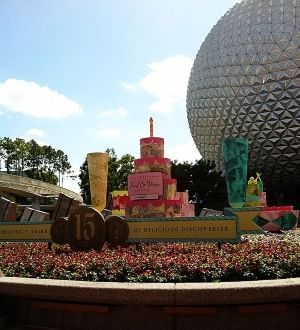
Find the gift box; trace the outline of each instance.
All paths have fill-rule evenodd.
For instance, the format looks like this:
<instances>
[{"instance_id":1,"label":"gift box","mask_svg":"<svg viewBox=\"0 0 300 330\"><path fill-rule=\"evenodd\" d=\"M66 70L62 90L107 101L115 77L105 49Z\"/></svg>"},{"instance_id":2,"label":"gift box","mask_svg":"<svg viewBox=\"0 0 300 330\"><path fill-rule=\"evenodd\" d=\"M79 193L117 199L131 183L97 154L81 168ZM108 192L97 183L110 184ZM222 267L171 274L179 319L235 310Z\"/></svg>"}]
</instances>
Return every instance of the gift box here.
<instances>
[{"instance_id":1,"label":"gift box","mask_svg":"<svg viewBox=\"0 0 300 330\"><path fill-rule=\"evenodd\" d=\"M113 203L112 210L112 215L121 215L119 216L125 215L125 211L126 205L129 199L128 195L128 191L113 191L112 194L112 205Z\"/></svg>"},{"instance_id":2,"label":"gift box","mask_svg":"<svg viewBox=\"0 0 300 330\"><path fill-rule=\"evenodd\" d=\"M260 225L263 230L271 232L278 232L284 230L295 230L297 227L297 223L299 215L299 210L293 210L293 206L275 206L271 207L264 207L258 219L256 219L257 224Z\"/></svg>"},{"instance_id":3,"label":"gift box","mask_svg":"<svg viewBox=\"0 0 300 330\"><path fill-rule=\"evenodd\" d=\"M177 180L172 178L164 177L163 181L164 187L164 199L169 200L175 200L177 196L176 197L176 192Z\"/></svg>"}]
</instances>

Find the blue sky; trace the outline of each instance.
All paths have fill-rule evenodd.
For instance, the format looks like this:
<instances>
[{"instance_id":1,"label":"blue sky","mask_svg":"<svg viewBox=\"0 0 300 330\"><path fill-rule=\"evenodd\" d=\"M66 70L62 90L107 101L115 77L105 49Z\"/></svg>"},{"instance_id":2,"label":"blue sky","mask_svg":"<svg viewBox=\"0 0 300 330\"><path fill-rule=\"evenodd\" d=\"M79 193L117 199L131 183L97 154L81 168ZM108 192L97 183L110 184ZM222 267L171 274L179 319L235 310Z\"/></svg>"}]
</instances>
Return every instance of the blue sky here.
<instances>
[{"instance_id":1,"label":"blue sky","mask_svg":"<svg viewBox=\"0 0 300 330\"><path fill-rule=\"evenodd\" d=\"M185 103L188 79L193 62L201 44L213 26L238 0L96 0L25 0L0 0L0 137L35 139L38 143L50 145L65 152L76 172L89 152L102 151L113 147L119 157L127 153L139 158L139 138L149 136L149 116L154 117L154 135L165 137L165 155L172 159L192 161L201 157L195 147L188 126ZM78 191L77 183L65 180L65 187Z\"/></svg>"}]
</instances>

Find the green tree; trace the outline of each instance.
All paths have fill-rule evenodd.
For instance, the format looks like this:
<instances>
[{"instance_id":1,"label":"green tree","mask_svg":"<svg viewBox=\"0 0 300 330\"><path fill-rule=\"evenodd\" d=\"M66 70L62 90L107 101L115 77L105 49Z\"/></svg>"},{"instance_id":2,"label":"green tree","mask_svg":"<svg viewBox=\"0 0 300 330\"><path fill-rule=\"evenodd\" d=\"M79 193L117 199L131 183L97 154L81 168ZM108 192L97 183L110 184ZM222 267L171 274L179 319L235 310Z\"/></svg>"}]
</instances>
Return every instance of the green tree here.
<instances>
[{"instance_id":1,"label":"green tree","mask_svg":"<svg viewBox=\"0 0 300 330\"><path fill-rule=\"evenodd\" d=\"M88 168L87 159L85 159L84 163L81 165L80 170L79 176L78 176L80 180L79 184L82 198L83 198L83 202L89 205L91 204L91 197L90 190L89 177Z\"/></svg>"},{"instance_id":2,"label":"green tree","mask_svg":"<svg viewBox=\"0 0 300 330\"><path fill-rule=\"evenodd\" d=\"M53 184L57 184L58 182L58 178L55 174L56 153L56 150L50 146L42 146L43 160L43 170L44 168L43 175L43 180Z\"/></svg>"},{"instance_id":3,"label":"green tree","mask_svg":"<svg viewBox=\"0 0 300 330\"><path fill-rule=\"evenodd\" d=\"M29 150L28 143L23 139L17 137L15 140L5 137L2 139L0 139L0 158L5 161L7 172L9 173L13 172L15 174L19 175L23 175L29 155Z\"/></svg>"},{"instance_id":4,"label":"green tree","mask_svg":"<svg viewBox=\"0 0 300 330\"><path fill-rule=\"evenodd\" d=\"M29 156L27 160L27 164L26 164L28 168L27 173L31 178L39 180L41 179L40 169L41 169L43 162L43 158L42 147L33 139L31 139L28 143L29 152Z\"/></svg>"},{"instance_id":5,"label":"green tree","mask_svg":"<svg viewBox=\"0 0 300 330\"><path fill-rule=\"evenodd\" d=\"M119 168L118 169L118 186L116 190L127 190L128 186L128 180L127 182L128 174L129 174L133 172L134 168L134 158L133 156L129 154L126 154L122 156L118 161Z\"/></svg>"},{"instance_id":6,"label":"green tree","mask_svg":"<svg viewBox=\"0 0 300 330\"><path fill-rule=\"evenodd\" d=\"M216 164L209 160L207 161L202 159L192 163L186 162L180 163L176 161L172 162L171 173L172 177L177 180L177 191L183 191L188 190L190 202L194 203L196 208L196 214L198 214L203 207L221 210L227 205L227 200L225 180L221 173L215 170Z\"/></svg>"},{"instance_id":7,"label":"green tree","mask_svg":"<svg viewBox=\"0 0 300 330\"><path fill-rule=\"evenodd\" d=\"M16 174L20 175L24 175L23 174L25 167L26 162L29 156L29 150L28 145L25 140L20 138L16 138L14 142L15 148L15 155L16 165Z\"/></svg>"},{"instance_id":8,"label":"green tree","mask_svg":"<svg viewBox=\"0 0 300 330\"><path fill-rule=\"evenodd\" d=\"M108 167L108 194L115 190L127 190L127 178L129 173L133 171L134 167L134 157L128 154L123 155L119 160L114 149L113 148L105 150L108 154L109 158Z\"/></svg>"},{"instance_id":9,"label":"green tree","mask_svg":"<svg viewBox=\"0 0 300 330\"><path fill-rule=\"evenodd\" d=\"M68 160L68 156L61 150L56 150L50 146L41 146L33 139L28 142L20 138L13 140L7 137L0 138L0 170L3 160L4 162L7 173L13 173L19 175L26 175L31 178L40 180L55 184L58 182L63 185L63 178L66 173L70 173L71 165ZM56 174L58 171L59 180Z\"/></svg>"},{"instance_id":10,"label":"green tree","mask_svg":"<svg viewBox=\"0 0 300 330\"><path fill-rule=\"evenodd\" d=\"M107 188L107 193L109 193L115 190L117 190L118 184L118 159L114 149L112 148L110 148L106 150L106 152L108 155L108 169Z\"/></svg>"},{"instance_id":11,"label":"green tree","mask_svg":"<svg viewBox=\"0 0 300 330\"><path fill-rule=\"evenodd\" d=\"M14 151L15 148L14 147L13 141L9 138L8 137L4 137L1 142L1 147L2 151L1 152L1 156L5 161L5 166L7 173L10 173L13 167Z\"/></svg>"},{"instance_id":12,"label":"green tree","mask_svg":"<svg viewBox=\"0 0 300 330\"><path fill-rule=\"evenodd\" d=\"M0 139L0 172L2 169L2 163L3 159L5 162L5 151L3 145L3 141L1 137Z\"/></svg>"},{"instance_id":13,"label":"green tree","mask_svg":"<svg viewBox=\"0 0 300 330\"><path fill-rule=\"evenodd\" d=\"M56 171L58 171L58 181L59 185L63 185L63 180L64 174L69 173L71 168L71 165L68 160L68 156L61 150L57 150L55 156L54 164L53 166Z\"/></svg>"}]
</instances>

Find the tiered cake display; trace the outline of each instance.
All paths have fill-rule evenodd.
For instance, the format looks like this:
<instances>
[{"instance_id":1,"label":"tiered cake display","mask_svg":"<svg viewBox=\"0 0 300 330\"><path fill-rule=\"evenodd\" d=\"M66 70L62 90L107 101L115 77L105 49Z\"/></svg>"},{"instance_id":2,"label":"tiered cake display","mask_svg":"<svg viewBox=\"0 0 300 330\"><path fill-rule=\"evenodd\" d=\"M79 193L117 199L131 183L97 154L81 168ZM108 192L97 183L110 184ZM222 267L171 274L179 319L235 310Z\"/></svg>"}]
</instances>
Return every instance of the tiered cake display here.
<instances>
[{"instance_id":1,"label":"tiered cake display","mask_svg":"<svg viewBox=\"0 0 300 330\"><path fill-rule=\"evenodd\" d=\"M188 204L187 192L178 193L176 188L177 184L176 180L171 178L171 163L170 159L164 157L164 139L160 137L153 137L153 119L150 117L150 137L140 138L140 159L134 160L135 169L135 173L128 175L128 192L129 200L126 204L126 216L139 218L148 217L165 217L188 216L194 216L193 205Z\"/></svg>"}]
</instances>

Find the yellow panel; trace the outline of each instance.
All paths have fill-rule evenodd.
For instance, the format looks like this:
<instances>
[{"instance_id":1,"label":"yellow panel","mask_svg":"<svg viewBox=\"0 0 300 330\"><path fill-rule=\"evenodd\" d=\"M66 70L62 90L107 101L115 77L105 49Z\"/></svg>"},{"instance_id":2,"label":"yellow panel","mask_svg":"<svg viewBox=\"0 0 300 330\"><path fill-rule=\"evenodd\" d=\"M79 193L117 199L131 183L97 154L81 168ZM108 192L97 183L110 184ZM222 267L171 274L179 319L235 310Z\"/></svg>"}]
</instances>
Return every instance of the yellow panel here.
<instances>
[{"instance_id":1,"label":"yellow panel","mask_svg":"<svg viewBox=\"0 0 300 330\"><path fill-rule=\"evenodd\" d=\"M0 229L0 240L49 240L51 239L50 234L50 229L51 225L50 223L47 223L43 224L23 224L11 225L1 224Z\"/></svg>"},{"instance_id":2,"label":"yellow panel","mask_svg":"<svg viewBox=\"0 0 300 330\"><path fill-rule=\"evenodd\" d=\"M124 209L118 210L116 209L115 211L113 208L112 213L112 215L121 216L125 216L125 210Z\"/></svg>"},{"instance_id":3,"label":"yellow panel","mask_svg":"<svg viewBox=\"0 0 300 330\"><path fill-rule=\"evenodd\" d=\"M111 193L112 197L123 196L128 196L128 191L126 190L122 190L124 191L114 191Z\"/></svg>"},{"instance_id":4,"label":"yellow panel","mask_svg":"<svg viewBox=\"0 0 300 330\"><path fill-rule=\"evenodd\" d=\"M191 221L187 220L179 221L175 220L171 221L132 221L128 221L129 231L129 235L128 240L135 239L186 239L236 239L237 235L236 224L237 220L233 219L234 220L217 220Z\"/></svg>"},{"instance_id":5,"label":"yellow panel","mask_svg":"<svg viewBox=\"0 0 300 330\"><path fill-rule=\"evenodd\" d=\"M244 231L261 231L261 227L260 229L253 221L255 217L261 213L261 210L254 210L252 211L234 211L235 215L239 217L240 223L240 228L241 232Z\"/></svg>"}]
</instances>

